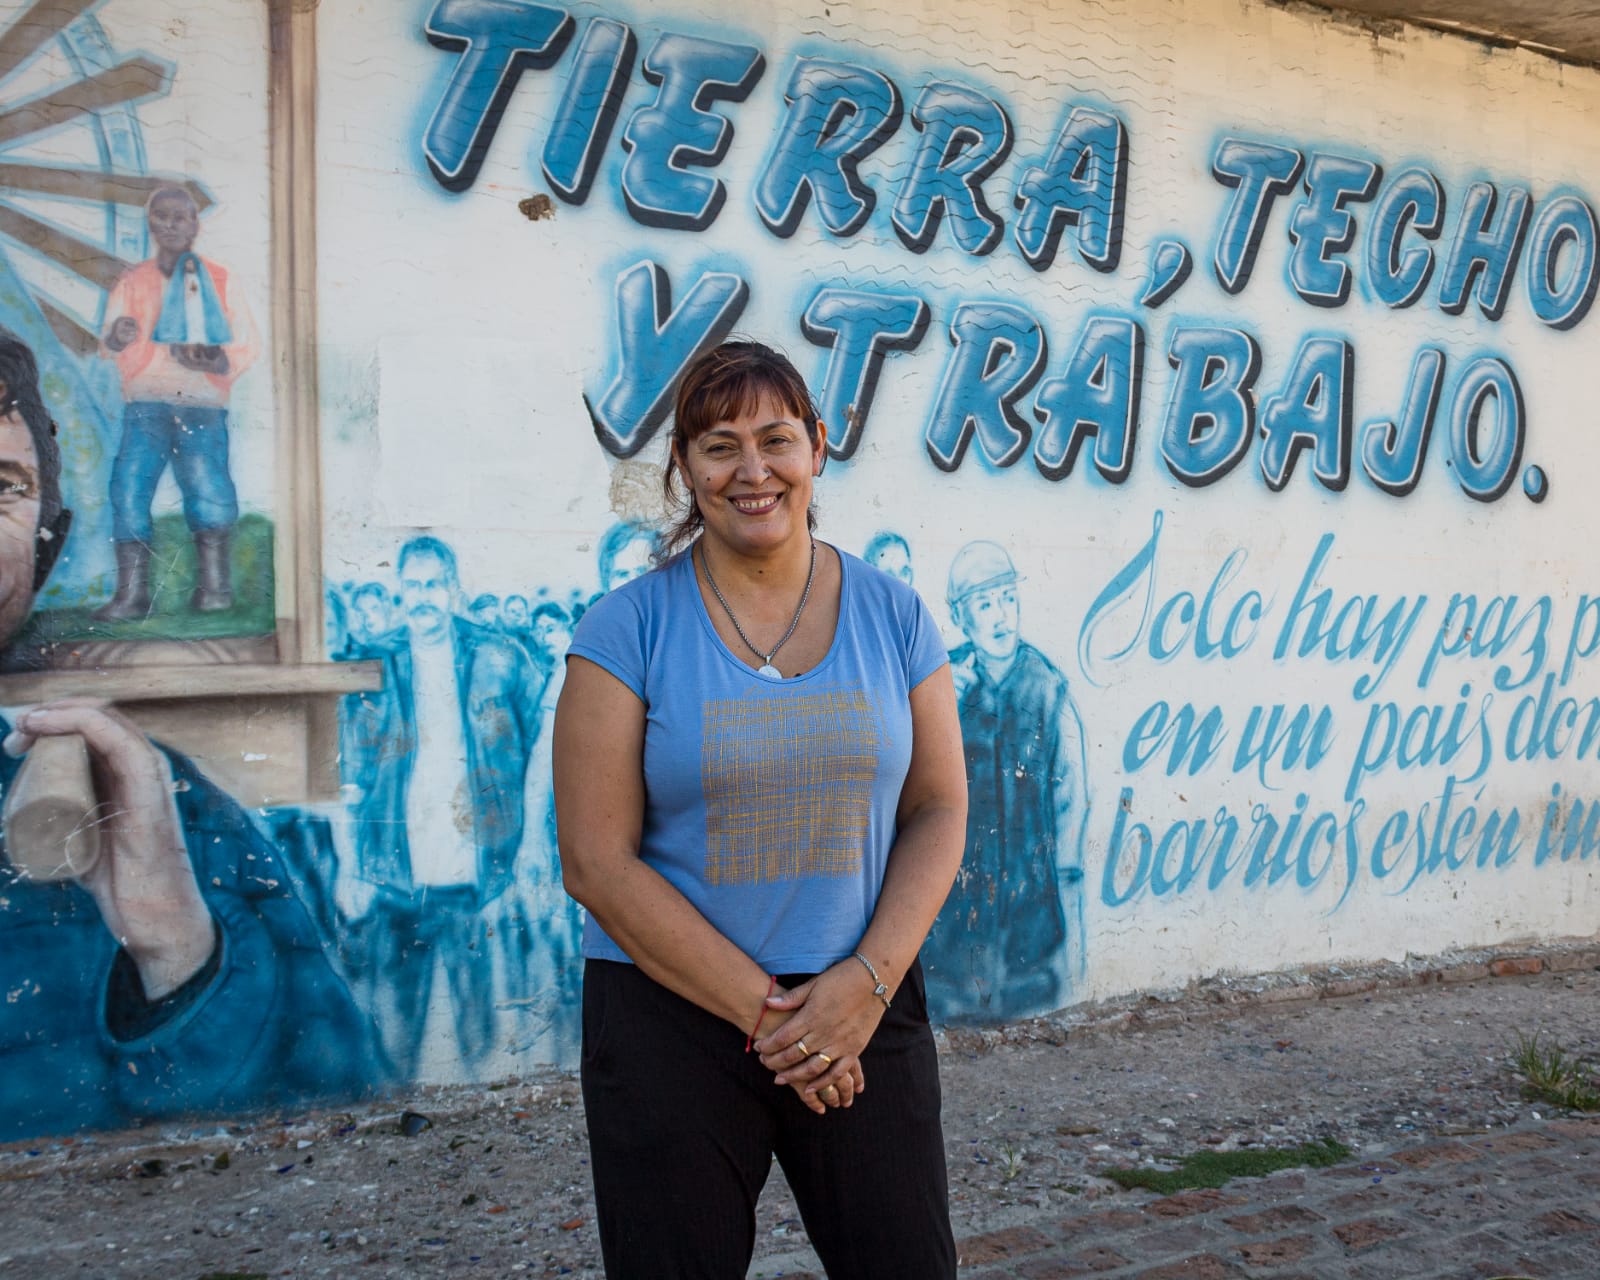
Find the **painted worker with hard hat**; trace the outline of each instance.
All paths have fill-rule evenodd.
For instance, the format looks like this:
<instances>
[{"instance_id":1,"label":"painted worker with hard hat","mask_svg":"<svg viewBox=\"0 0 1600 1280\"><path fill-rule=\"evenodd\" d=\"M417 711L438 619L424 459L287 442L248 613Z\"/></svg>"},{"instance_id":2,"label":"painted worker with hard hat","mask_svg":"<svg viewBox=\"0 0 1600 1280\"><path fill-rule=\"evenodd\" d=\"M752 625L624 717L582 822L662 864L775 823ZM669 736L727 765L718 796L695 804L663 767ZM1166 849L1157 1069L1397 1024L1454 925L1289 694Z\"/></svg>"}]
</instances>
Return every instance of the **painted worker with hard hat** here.
<instances>
[{"instance_id":1,"label":"painted worker with hard hat","mask_svg":"<svg viewBox=\"0 0 1600 1280\"><path fill-rule=\"evenodd\" d=\"M1047 657L1020 637L1019 576L1007 551L992 541L973 541L958 551L949 573L947 598L953 619L967 640L949 654L959 703L969 787L966 851L956 882L922 951L932 1016L952 1023L1029 1016L1061 1007L1082 967L1082 843L1088 806L1082 725L1065 677Z\"/></svg>"}]
</instances>

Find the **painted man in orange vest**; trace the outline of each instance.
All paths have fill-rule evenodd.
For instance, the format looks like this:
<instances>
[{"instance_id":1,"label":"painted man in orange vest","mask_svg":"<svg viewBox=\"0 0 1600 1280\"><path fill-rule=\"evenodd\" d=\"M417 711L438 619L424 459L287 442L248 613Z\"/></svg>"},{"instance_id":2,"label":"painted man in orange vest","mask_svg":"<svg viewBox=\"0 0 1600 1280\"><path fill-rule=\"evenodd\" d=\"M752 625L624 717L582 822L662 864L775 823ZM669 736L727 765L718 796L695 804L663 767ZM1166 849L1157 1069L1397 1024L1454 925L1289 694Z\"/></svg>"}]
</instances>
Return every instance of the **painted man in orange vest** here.
<instances>
[{"instance_id":1,"label":"painted man in orange vest","mask_svg":"<svg viewBox=\"0 0 1600 1280\"><path fill-rule=\"evenodd\" d=\"M123 432L110 483L117 575L114 597L94 615L102 621L144 617L150 609L151 505L162 473L171 464L197 553L197 583L190 606L200 611L227 610L233 603L229 548L239 509L228 457L228 406L233 383L258 356L260 342L254 323L227 270L192 251L199 229L198 208L189 193L178 186L158 189L148 201L148 224L157 254L125 272L108 297L102 354L116 362L124 398Z\"/></svg>"}]
</instances>

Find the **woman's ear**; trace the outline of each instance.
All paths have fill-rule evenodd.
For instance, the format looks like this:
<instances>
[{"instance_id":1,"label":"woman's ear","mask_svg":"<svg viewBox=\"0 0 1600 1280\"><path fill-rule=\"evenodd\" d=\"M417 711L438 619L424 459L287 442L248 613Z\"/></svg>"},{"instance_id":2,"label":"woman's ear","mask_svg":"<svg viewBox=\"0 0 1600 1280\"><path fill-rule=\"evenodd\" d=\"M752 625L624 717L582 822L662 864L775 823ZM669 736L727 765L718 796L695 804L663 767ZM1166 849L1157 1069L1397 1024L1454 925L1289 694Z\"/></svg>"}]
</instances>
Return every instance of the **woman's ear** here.
<instances>
[{"instance_id":1,"label":"woman's ear","mask_svg":"<svg viewBox=\"0 0 1600 1280\"><path fill-rule=\"evenodd\" d=\"M827 438L828 434L825 422L819 418L816 422L816 436L814 446L814 476L820 476L825 469L828 458L827 447Z\"/></svg>"}]
</instances>

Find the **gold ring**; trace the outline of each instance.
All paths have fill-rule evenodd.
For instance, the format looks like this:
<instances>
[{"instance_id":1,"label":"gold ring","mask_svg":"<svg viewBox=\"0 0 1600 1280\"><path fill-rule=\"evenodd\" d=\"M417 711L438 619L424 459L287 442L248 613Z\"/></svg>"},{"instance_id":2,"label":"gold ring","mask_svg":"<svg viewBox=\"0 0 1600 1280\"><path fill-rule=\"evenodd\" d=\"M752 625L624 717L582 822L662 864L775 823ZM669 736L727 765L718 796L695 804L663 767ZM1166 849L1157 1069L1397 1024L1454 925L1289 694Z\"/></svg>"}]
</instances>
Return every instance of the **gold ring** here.
<instances>
[{"instance_id":1,"label":"gold ring","mask_svg":"<svg viewBox=\"0 0 1600 1280\"><path fill-rule=\"evenodd\" d=\"M819 1050L815 1055L823 1061L826 1067L833 1065L833 1059Z\"/></svg>"},{"instance_id":2,"label":"gold ring","mask_svg":"<svg viewBox=\"0 0 1600 1280\"><path fill-rule=\"evenodd\" d=\"M805 1046L803 1039L801 1039L796 1041L796 1046L801 1050L803 1055L809 1057L811 1052Z\"/></svg>"},{"instance_id":3,"label":"gold ring","mask_svg":"<svg viewBox=\"0 0 1600 1280\"><path fill-rule=\"evenodd\" d=\"M831 1083L818 1091L818 1096L826 1100L831 1095L837 1098L838 1092L836 1086Z\"/></svg>"}]
</instances>

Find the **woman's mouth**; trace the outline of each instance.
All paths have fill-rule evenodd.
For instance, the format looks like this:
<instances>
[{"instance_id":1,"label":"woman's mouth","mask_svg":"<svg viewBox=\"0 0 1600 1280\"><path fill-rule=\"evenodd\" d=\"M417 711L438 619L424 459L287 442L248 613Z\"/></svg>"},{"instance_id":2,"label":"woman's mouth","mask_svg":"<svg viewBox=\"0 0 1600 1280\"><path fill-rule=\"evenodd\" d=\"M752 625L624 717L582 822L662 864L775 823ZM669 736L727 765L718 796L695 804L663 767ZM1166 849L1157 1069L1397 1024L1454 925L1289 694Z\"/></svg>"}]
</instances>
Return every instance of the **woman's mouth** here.
<instances>
[{"instance_id":1,"label":"woman's mouth","mask_svg":"<svg viewBox=\"0 0 1600 1280\"><path fill-rule=\"evenodd\" d=\"M757 515L767 513L776 507L781 499L781 495L751 495L747 496L731 497L727 500L735 509L744 514Z\"/></svg>"}]
</instances>

